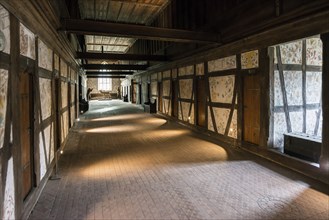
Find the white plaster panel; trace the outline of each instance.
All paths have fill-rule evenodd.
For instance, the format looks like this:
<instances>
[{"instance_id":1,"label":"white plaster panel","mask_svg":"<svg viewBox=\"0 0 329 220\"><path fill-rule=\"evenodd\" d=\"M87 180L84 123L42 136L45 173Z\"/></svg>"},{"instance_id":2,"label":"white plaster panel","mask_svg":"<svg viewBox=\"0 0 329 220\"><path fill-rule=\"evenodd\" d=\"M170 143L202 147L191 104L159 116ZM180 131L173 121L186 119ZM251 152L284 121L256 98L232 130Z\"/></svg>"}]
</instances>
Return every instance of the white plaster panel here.
<instances>
[{"instance_id":1,"label":"white plaster panel","mask_svg":"<svg viewBox=\"0 0 329 220\"><path fill-rule=\"evenodd\" d=\"M32 32L22 24L20 22L20 54L24 56L28 57L34 60L35 58L35 36L33 32Z\"/></svg>"},{"instance_id":2,"label":"white plaster panel","mask_svg":"<svg viewBox=\"0 0 329 220\"><path fill-rule=\"evenodd\" d=\"M70 109L71 125L73 126L75 119L75 106L73 105Z\"/></svg>"},{"instance_id":3,"label":"white plaster panel","mask_svg":"<svg viewBox=\"0 0 329 220\"><path fill-rule=\"evenodd\" d=\"M234 75L229 75L227 76L209 77L209 82L211 97L211 101L214 102L228 103L232 103L234 89L235 77Z\"/></svg>"},{"instance_id":4,"label":"white plaster panel","mask_svg":"<svg viewBox=\"0 0 329 220\"><path fill-rule=\"evenodd\" d=\"M189 75L193 75L194 73L194 66L192 65L188 66L179 68L178 72L179 76Z\"/></svg>"},{"instance_id":5,"label":"white plaster panel","mask_svg":"<svg viewBox=\"0 0 329 220\"><path fill-rule=\"evenodd\" d=\"M98 79L96 78L88 78L87 81L87 86L88 88L92 88L93 89L91 93L99 93L98 86Z\"/></svg>"},{"instance_id":6,"label":"white plaster panel","mask_svg":"<svg viewBox=\"0 0 329 220\"><path fill-rule=\"evenodd\" d=\"M52 105L51 88L51 79L39 78L40 97L40 98L41 105L42 119L43 120L51 116Z\"/></svg>"},{"instance_id":7,"label":"white plaster panel","mask_svg":"<svg viewBox=\"0 0 329 220\"><path fill-rule=\"evenodd\" d=\"M274 113L274 140L273 147L276 148L282 149L284 145L283 134L287 132L286 122L285 118L285 114L283 113Z\"/></svg>"},{"instance_id":8,"label":"white plaster panel","mask_svg":"<svg viewBox=\"0 0 329 220\"><path fill-rule=\"evenodd\" d=\"M287 98L288 105L302 105L303 101L302 94L302 72L300 71L284 71L284 76L285 86Z\"/></svg>"},{"instance_id":9,"label":"white plaster panel","mask_svg":"<svg viewBox=\"0 0 329 220\"><path fill-rule=\"evenodd\" d=\"M171 71L169 70L165 71L163 73L163 78L170 78L171 76Z\"/></svg>"},{"instance_id":10,"label":"white plaster panel","mask_svg":"<svg viewBox=\"0 0 329 220\"><path fill-rule=\"evenodd\" d=\"M163 100L162 106L163 108L162 112L165 114L169 115L170 117L171 115L171 103L169 99L164 99L163 97L162 101Z\"/></svg>"},{"instance_id":11,"label":"white plaster panel","mask_svg":"<svg viewBox=\"0 0 329 220\"><path fill-rule=\"evenodd\" d=\"M15 192L14 181L13 158L11 157L8 162L8 164L6 174L6 182L4 187L5 189L4 191L3 218L4 219L8 220L15 219Z\"/></svg>"},{"instance_id":12,"label":"white plaster panel","mask_svg":"<svg viewBox=\"0 0 329 220\"><path fill-rule=\"evenodd\" d=\"M158 95L157 94L157 82L151 82L151 94L154 96Z\"/></svg>"},{"instance_id":13,"label":"white plaster panel","mask_svg":"<svg viewBox=\"0 0 329 220\"><path fill-rule=\"evenodd\" d=\"M212 72L225 70L232 69L236 69L236 56L234 55L232 56L231 56L214 60L209 61L208 64L208 72Z\"/></svg>"},{"instance_id":14,"label":"white plaster panel","mask_svg":"<svg viewBox=\"0 0 329 220\"><path fill-rule=\"evenodd\" d=\"M179 80L180 97L181 98L187 99L191 99L193 90L193 79L184 79L182 80L183 79Z\"/></svg>"},{"instance_id":15,"label":"white plaster panel","mask_svg":"<svg viewBox=\"0 0 329 220\"><path fill-rule=\"evenodd\" d=\"M75 84L71 84L71 103L74 103L75 101L75 91L76 93L75 88Z\"/></svg>"},{"instance_id":16,"label":"white plaster panel","mask_svg":"<svg viewBox=\"0 0 329 220\"><path fill-rule=\"evenodd\" d=\"M192 124L194 124L194 105L193 103L185 102L178 102L178 119L189 123ZM191 112L189 115L190 107L191 108Z\"/></svg>"},{"instance_id":17,"label":"white plaster panel","mask_svg":"<svg viewBox=\"0 0 329 220\"><path fill-rule=\"evenodd\" d=\"M60 61L60 75L66 78L67 78L68 72L67 66L66 62L62 59Z\"/></svg>"},{"instance_id":18,"label":"white plaster panel","mask_svg":"<svg viewBox=\"0 0 329 220\"><path fill-rule=\"evenodd\" d=\"M314 37L306 39L306 61L307 65L311 65L322 66L322 60L323 52L322 54L323 47L321 39L318 37Z\"/></svg>"},{"instance_id":19,"label":"white plaster panel","mask_svg":"<svg viewBox=\"0 0 329 220\"><path fill-rule=\"evenodd\" d=\"M217 130L219 134L225 134L225 131L227 123L229 117L230 109L218 108L213 108L215 119L217 127Z\"/></svg>"},{"instance_id":20,"label":"white plaster panel","mask_svg":"<svg viewBox=\"0 0 329 220\"><path fill-rule=\"evenodd\" d=\"M53 123L47 127L41 132L39 133L40 145L39 143L40 161L40 180L42 180L42 179L46 173L48 168L54 157L54 131Z\"/></svg>"},{"instance_id":21,"label":"white plaster panel","mask_svg":"<svg viewBox=\"0 0 329 220\"><path fill-rule=\"evenodd\" d=\"M164 80L163 83L163 96L170 96L170 80Z\"/></svg>"},{"instance_id":22,"label":"white plaster panel","mask_svg":"<svg viewBox=\"0 0 329 220\"><path fill-rule=\"evenodd\" d=\"M290 119L292 132L302 132L303 130L303 112L291 112L289 113Z\"/></svg>"},{"instance_id":23,"label":"white plaster panel","mask_svg":"<svg viewBox=\"0 0 329 220\"><path fill-rule=\"evenodd\" d=\"M54 70L53 69L53 53L51 49L42 41L39 38L38 41L38 49L39 67L46 69L50 71Z\"/></svg>"},{"instance_id":24,"label":"white plaster panel","mask_svg":"<svg viewBox=\"0 0 329 220\"><path fill-rule=\"evenodd\" d=\"M66 107L68 104L68 86L67 82L63 82L62 80L61 85L61 96L62 104L62 108Z\"/></svg>"},{"instance_id":25,"label":"white plaster panel","mask_svg":"<svg viewBox=\"0 0 329 220\"><path fill-rule=\"evenodd\" d=\"M290 43L282 44L280 45L281 55L281 59L283 64L302 64L302 42L300 39L299 41L295 41Z\"/></svg>"},{"instance_id":26,"label":"white plaster panel","mask_svg":"<svg viewBox=\"0 0 329 220\"><path fill-rule=\"evenodd\" d=\"M244 69L258 68L259 64L259 57L258 50L254 50L252 51L246 52L241 54L241 68Z\"/></svg>"},{"instance_id":27,"label":"white plaster panel","mask_svg":"<svg viewBox=\"0 0 329 220\"><path fill-rule=\"evenodd\" d=\"M211 114L210 107L207 108L208 120L208 130L213 131L214 131L214 126L212 122Z\"/></svg>"},{"instance_id":28,"label":"white plaster panel","mask_svg":"<svg viewBox=\"0 0 329 220\"><path fill-rule=\"evenodd\" d=\"M234 110L232 117L232 119L229 130L228 136L233 138L237 139L237 110Z\"/></svg>"},{"instance_id":29,"label":"white plaster panel","mask_svg":"<svg viewBox=\"0 0 329 220\"><path fill-rule=\"evenodd\" d=\"M307 104L309 104L320 103L320 99L322 91L322 73L320 72L306 72L306 100Z\"/></svg>"},{"instance_id":30,"label":"white plaster panel","mask_svg":"<svg viewBox=\"0 0 329 220\"><path fill-rule=\"evenodd\" d=\"M61 119L61 131L62 129L61 135L62 133L61 138L61 143L63 143L67 136L68 132L68 111L66 111L62 114Z\"/></svg>"},{"instance_id":31,"label":"white plaster panel","mask_svg":"<svg viewBox=\"0 0 329 220\"><path fill-rule=\"evenodd\" d=\"M6 119L7 101L7 97L8 93L7 94L8 86L8 71L3 69L0 69L0 149L3 147L4 141L5 121Z\"/></svg>"},{"instance_id":32,"label":"white plaster panel","mask_svg":"<svg viewBox=\"0 0 329 220\"><path fill-rule=\"evenodd\" d=\"M278 71L274 71L274 106L283 106L283 98L282 93L280 80L279 76L279 72Z\"/></svg>"},{"instance_id":33,"label":"white plaster panel","mask_svg":"<svg viewBox=\"0 0 329 220\"><path fill-rule=\"evenodd\" d=\"M204 75L204 63L200 63L196 65L196 75Z\"/></svg>"},{"instance_id":34,"label":"white plaster panel","mask_svg":"<svg viewBox=\"0 0 329 220\"><path fill-rule=\"evenodd\" d=\"M59 71L60 70L59 63L59 56L56 54L54 54L54 66L55 70Z\"/></svg>"},{"instance_id":35,"label":"white plaster panel","mask_svg":"<svg viewBox=\"0 0 329 220\"><path fill-rule=\"evenodd\" d=\"M10 54L10 22L9 13L1 4L0 7L0 34L4 34L3 35L5 39L5 42L3 42L4 46L4 50L2 52L9 54Z\"/></svg>"},{"instance_id":36,"label":"white plaster panel","mask_svg":"<svg viewBox=\"0 0 329 220\"><path fill-rule=\"evenodd\" d=\"M323 120L322 115L322 111L320 112L320 116L318 132L317 134L314 133L317 119L317 116L319 112L318 108L317 110L307 110L306 113L306 119L307 117L306 124L306 133L310 135L315 135L319 137L322 137L322 126Z\"/></svg>"}]
</instances>

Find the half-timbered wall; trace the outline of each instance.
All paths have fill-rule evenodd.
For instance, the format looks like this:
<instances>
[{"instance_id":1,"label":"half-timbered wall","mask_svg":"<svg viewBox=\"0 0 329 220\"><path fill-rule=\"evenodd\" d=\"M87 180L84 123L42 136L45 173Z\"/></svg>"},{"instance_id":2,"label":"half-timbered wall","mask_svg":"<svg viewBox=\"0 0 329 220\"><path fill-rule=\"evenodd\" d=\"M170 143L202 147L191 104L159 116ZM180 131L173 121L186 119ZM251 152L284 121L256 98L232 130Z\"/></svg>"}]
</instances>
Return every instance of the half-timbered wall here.
<instances>
[{"instance_id":1,"label":"half-timbered wall","mask_svg":"<svg viewBox=\"0 0 329 220\"><path fill-rule=\"evenodd\" d=\"M61 51L54 51L48 39L44 39L26 25L24 21L20 21L0 4L0 33L5 35L5 47L0 53L0 205L0 219L15 219L27 217L41 190L52 171L55 155L65 142L69 129L73 124L77 114L77 71L75 66L71 66L72 60L66 60L61 57ZM23 152L22 147L23 141L20 135L21 124L25 120L23 114L29 114L29 119L31 126L28 133L31 141L30 152L31 180L31 189L27 196L22 196L23 186L27 180L21 171ZM30 112L20 112L18 106L22 105L24 97L20 93L20 85L23 75L28 75L29 82L26 84L31 86L28 91Z\"/></svg>"},{"instance_id":2,"label":"half-timbered wall","mask_svg":"<svg viewBox=\"0 0 329 220\"><path fill-rule=\"evenodd\" d=\"M322 95L322 43L319 36L318 36L278 45L273 47L273 56L274 68L272 87L274 96L273 113L273 148L283 149L283 133L298 132L308 134L308 135L322 137Z\"/></svg>"}]
</instances>

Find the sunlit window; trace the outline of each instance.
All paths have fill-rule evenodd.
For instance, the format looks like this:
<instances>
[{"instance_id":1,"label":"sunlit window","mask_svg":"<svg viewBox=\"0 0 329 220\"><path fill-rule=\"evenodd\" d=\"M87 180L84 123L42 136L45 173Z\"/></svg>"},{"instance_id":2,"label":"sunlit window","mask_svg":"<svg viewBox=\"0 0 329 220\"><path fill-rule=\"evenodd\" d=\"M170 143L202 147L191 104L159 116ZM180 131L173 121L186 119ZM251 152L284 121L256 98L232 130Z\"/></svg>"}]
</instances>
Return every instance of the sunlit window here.
<instances>
[{"instance_id":1,"label":"sunlit window","mask_svg":"<svg viewBox=\"0 0 329 220\"><path fill-rule=\"evenodd\" d=\"M110 78L99 78L98 81L98 90L112 90L112 79Z\"/></svg>"}]
</instances>

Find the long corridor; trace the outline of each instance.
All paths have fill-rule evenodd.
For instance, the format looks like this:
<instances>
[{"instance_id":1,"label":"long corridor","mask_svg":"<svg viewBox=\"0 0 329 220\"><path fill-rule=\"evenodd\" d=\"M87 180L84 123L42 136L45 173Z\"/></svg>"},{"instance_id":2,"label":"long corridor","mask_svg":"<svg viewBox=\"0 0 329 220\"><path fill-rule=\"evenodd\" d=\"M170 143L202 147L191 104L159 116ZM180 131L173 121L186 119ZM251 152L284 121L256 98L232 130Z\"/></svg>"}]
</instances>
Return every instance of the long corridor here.
<instances>
[{"instance_id":1,"label":"long corridor","mask_svg":"<svg viewBox=\"0 0 329 220\"><path fill-rule=\"evenodd\" d=\"M90 110L84 114L71 130L62 156L59 161L59 180L49 180L44 189L29 219L221 219L329 219L329 198L324 185L258 157L243 151L221 146L209 137L194 132L183 126L155 115L144 113L141 107L116 100L109 101L91 101Z\"/></svg>"}]
</instances>

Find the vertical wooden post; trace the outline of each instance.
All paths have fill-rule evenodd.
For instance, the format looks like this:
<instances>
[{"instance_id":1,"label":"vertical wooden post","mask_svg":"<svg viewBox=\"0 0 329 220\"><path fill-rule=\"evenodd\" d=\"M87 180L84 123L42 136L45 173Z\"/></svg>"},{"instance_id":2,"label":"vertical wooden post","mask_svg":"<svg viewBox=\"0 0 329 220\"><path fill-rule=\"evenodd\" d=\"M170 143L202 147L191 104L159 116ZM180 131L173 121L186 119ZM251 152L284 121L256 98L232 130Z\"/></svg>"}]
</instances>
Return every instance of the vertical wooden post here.
<instances>
[{"instance_id":1,"label":"vertical wooden post","mask_svg":"<svg viewBox=\"0 0 329 220\"><path fill-rule=\"evenodd\" d=\"M12 111L12 129L13 151L14 173L15 197L15 218L21 218L23 204L22 195L22 183L21 158L21 149L20 126L20 113L19 90L18 92L19 84L19 67L20 45L20 36L19 21L14 15L10 14L10 26L11 40L10 55L10 70L11 80L7 86L10 86Z\"/></svg>"},{"instance_id":2,"label":"vertical wooden post","mask_svg":"<svg viewBox=\"0 0 329 220\"><path fill-rule=\"evenodd\" d=\"M32 121L34 121L34 138L33 142L34 146L33 145L34 153L34 164L35 182L36 186L38 186L40 182L40 156L39 143L40 145L39 134L42 130L41 126L42 122L42 116L40 95L39 78L39 55L38 46L39 46L38 42L39 40L37 36L35 39L35 62L33 74L32 78L33 82L33 92L34 94L32 95L33 99L33 117L34 117ZM42 139L45 141L45 138ZM43 136L44 138L44 134L42 134Z\"/></svg>"},{"instance_id":3,"label":"vertical wooden post","mask_svg":"<svg viewBox=\"0 0 329 220\"><path fill-rule=\"evenodd\" d=\"M270 82L269 78L270 72L270 63L274 61L270 59L269 58L267 52L267 48L263 48L259 50L259 59L260 89L260 133L259 146L262 148L268 148L269 127L270 113L269 115L270 101Z\"/></svg>"},{"instance_id":4,"label":"vertical wooden post","mask_svg":"<svg viewBox=\"0 0 329 220\"><path fill-rule=\"evenodd\" d=\"M269 65L269 71L268 78L269 76L268 83L269 91L268 95L269 101L268 99L268 104L269 122L268 139L267 144L269 148L273 148L274 128L274 47L269 47L268 50L268 55L269 61L268 59Z\"/></svg>"},{"instance_id":5,"label":"vertical wooden post","mask_svg":"<svg viewBox=\"0 0 329 220\"><path fill-rule=\"evenodd\" d=\"M237 68L236 75L237 94L238 98L237 120L237 146L235 147L240 147L242 143L243 129L243 83L241 71L241 54L237 54L236 57Z\"/></svg>"},{"instance_id":6,"label":"vertical wooden post","mask_svg":"<svg viewBox=\"0 0 329 220\"><path fill-rule=\"evenodd\" d=\"M321 168L325 169L328 173L329 169L329 33L326 33L321 35L321 39L323 43L323 51L322 84L322 97L323 119L322 140L322 145L320 161L320 168Z\"/></svg>"}]
</instances>

